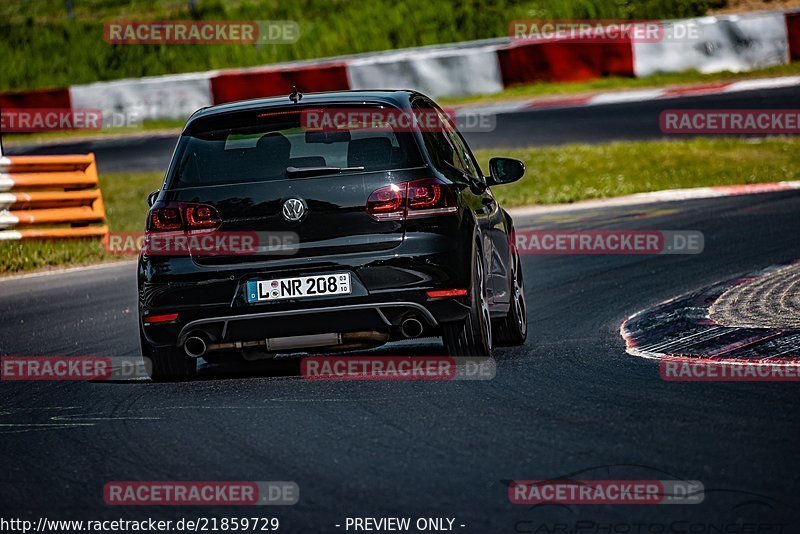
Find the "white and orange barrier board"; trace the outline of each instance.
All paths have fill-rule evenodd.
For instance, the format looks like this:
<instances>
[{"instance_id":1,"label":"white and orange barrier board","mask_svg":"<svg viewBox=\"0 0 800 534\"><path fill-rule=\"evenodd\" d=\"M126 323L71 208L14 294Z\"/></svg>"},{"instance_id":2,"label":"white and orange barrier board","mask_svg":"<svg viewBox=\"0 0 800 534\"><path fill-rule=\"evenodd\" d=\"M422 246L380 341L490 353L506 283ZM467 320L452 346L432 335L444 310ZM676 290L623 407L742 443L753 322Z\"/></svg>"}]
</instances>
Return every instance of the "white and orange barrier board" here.
<instances>
[{"instance_id":1,"label":"white and orange barrier board","mask_svg":"<svg viewBox=\"0 0 800 534\"><path fill-rule=\"evenodd\" d=\"M22 156L0 157L0 240L12 240L36 238L56 239L82 237L104 237L108 232L105 210L99 184L94 154L82 155L50 156Z\"/></svg>"}]
</instances>

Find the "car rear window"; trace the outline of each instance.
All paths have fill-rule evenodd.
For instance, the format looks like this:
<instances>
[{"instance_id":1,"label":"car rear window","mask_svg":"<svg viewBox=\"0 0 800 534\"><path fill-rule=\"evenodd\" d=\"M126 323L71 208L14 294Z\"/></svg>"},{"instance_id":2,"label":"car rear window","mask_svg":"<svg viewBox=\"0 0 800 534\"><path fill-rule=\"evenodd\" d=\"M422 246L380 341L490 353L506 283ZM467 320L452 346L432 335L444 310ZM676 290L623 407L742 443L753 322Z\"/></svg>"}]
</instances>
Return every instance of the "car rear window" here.
<instances>
[{"instance_id":1,"label":"car rear window","mask_svg":"<svg viewBox=\"0 0 800 534\"><path fill-rule=\"evenodd\" d=\"M330 167L364 167L363 172L390 170L422 166L422 159L412 133L388 129L374 130L338 128L334 133L304 129L301 117L302 107L289 111L273 110L240 112L202 118L193 122L181 138L172 166L170 188L175 188L288 179L287 168Z\"/></svg>"}]
</instances>

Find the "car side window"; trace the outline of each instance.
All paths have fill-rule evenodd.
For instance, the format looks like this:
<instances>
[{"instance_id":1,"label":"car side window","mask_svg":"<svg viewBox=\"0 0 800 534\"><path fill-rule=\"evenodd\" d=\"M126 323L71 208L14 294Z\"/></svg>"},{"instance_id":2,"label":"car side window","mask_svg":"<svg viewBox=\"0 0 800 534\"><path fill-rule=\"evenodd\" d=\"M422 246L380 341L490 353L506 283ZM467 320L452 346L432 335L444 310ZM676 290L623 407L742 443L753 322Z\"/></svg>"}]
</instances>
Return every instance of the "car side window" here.
<instances>
[{"instance_id":1,"label":"car side window","mask_svg":"<svg viewBox=\"0 0 800 534\"><path fill-rule=\"evenodd\" d=\"M446 133L442 131L422 128L421 134L426 148L436 169L443 173L450 174L453 168L467 174L467 169L456 148ZM415 113L420 114L429 114L433 112L439 113L431 102L424 99L418 99L412 105Z\"/></svg>"},{"instance_id":2,"label":"car side window","mask_svg":"<svg viewBox=\"0 0 800 534\"><path fill-rule=\"evenodd\" d=\"M474 160L470 151L461 137L448 120L447 125L446 133L455 149L458 156L468 175L476 180L480 180L482 175Z\"/></svg>"}]
</instances>

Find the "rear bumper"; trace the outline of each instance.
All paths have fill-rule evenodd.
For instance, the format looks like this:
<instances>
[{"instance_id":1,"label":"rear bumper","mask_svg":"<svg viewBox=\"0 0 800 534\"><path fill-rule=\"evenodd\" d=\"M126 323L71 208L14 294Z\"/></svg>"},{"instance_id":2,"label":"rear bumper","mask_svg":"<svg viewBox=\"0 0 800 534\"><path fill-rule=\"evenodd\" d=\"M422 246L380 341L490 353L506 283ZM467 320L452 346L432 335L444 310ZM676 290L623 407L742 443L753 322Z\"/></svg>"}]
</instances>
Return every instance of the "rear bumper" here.
<instances>
[{"instance_id":1,"label":"rear bumper","mask_svg":"<svg viewBox=\"0 0 800 534\"><path fill-rule=\"evenodd\" d=\"M429 299L425 292L430 289L470 287L470 252L461 251L459 239L448 239L445 247L442 239L420 241L408 240L401 246L389 251L313 258L279 260L261 264L244 264L210 267L200 266L189 257L142 257L138 265L140 321L146 315L178 313L178 319L171 323L148 324L142 320L142 334L145 341L156 346L180 346L190 332L198 330L214 341L242 341L278 337L371 330L393 331L410 313L430 329L436 329L440 323L463 319L469 313L465 298ZM345 296L332 296L253 304L246 302L247 281L321 274L348 270L352 275L352 293Z\"/></svg>"},{"instance_id":2,"label":"rear bumper","mask_svg":"<svg viewBox=\"0 0 800 534\"><path fill-rule=\"evenodd\" d=\"M276 328L275 320L288 319L305 323L298 335L319 333L367 330L378 328L388 329L399 326L403 316L414 314L426 322L428 327L436 327L439 323L432 313L422 305L411 302L386 302L371 304L349 304L316 308L304 308L281 311L270 311L241 315L214 317L192 321L183 326L178 336L177 344L182 345L190 333L197 331L219 331L220 340L237 340L247 335L247 332L259 332L259 337L286 336L288 331L284 328ZM340 319L341 314L359 316L361 320ZM315 332L321 329L327 332Z\"/></svg>"},{"instance_id":3,"label":"rear bumper","mask_svg":"<svg viewBox=\"0 0 800 534\"><path fill-rule=\"evenodd\" d=\"M441 323L464 319L470 311L465 299L427 299L423 296L415 300L378 300L370 299L355 303L345 301L334 303L288 307L281 309L272 309L268 306L256 306L247 313L231 313L231 309L195 310L188 316L188 310L173 323L157 324L142 323L142 334L148 343L158 346L182 346L188 337L198 335L215 342L251 341L266 338L366 331L385 331L396 334L404 319L413 317L419 320L428 332L436 331Z\"/></svg>"}]
</instances>

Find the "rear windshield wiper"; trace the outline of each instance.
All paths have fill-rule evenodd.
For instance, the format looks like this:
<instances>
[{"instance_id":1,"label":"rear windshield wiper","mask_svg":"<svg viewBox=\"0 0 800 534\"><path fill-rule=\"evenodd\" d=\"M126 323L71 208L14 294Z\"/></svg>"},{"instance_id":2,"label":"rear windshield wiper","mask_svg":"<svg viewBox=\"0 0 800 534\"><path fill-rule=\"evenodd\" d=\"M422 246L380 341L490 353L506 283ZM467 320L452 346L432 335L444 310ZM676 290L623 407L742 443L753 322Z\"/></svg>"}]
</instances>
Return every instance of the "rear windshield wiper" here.
<instances>
[{"instance_id":1,"label":"rear windshield wiper","mask_svg":"<svg viewBox=\"0 0 800 534\"><path fill-rule=\"evenodd\" d=\"M300 168L291 166L286 169L287 176L292 177L297 177L321 175L357 171L362 171L366 168L362 166L352 167L332 167L326 166L304 167Z\"/></svg>"}]
</instances>

